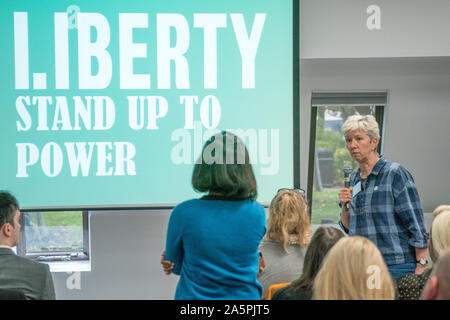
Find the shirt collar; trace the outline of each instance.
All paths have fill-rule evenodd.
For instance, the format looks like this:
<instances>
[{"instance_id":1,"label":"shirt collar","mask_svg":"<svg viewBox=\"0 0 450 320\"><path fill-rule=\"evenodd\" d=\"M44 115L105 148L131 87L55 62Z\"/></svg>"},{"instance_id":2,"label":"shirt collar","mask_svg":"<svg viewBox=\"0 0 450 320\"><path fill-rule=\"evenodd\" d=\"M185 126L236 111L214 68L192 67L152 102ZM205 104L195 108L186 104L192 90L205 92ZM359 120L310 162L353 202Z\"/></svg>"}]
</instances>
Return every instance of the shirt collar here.
<instances>
[{"instance_id":1,"label":"shirt collar","mask_svg":"<svg viewBox=\"0 0 450 320\"><path fill-rule=\"evenodd\" d=\"M10 247L5 245L1 245L0 248L0 255L9 254L7 255L11 254L15 254L15 253L12 247Z\"/></svg>"},{"instance_id":2,"label":"shirt collar","mask_svg":"<svg viewBox=\"0 0 450 320\"><path fill-rule=\"evenodd\" d=\"M386 163L386 161L384 157L384 155L380 155L380 157L378 161L374 167L371 172L371 174L376 175L374 176L378 175L381 170Z\"/></svg>"},{"instance_id":3,"label":"shirt collar","mask_svg":"<svg viewBox=\"0 0 450 320\"><path fill-rule=\"evenodd\" d=\"M387 162L384 156L385 155L380 155L379 159L368 176L373 175L377 176L386 163ZM358 168L357 173L357 178L360 179L360 168Z\"/></svg>"}]
</instances>

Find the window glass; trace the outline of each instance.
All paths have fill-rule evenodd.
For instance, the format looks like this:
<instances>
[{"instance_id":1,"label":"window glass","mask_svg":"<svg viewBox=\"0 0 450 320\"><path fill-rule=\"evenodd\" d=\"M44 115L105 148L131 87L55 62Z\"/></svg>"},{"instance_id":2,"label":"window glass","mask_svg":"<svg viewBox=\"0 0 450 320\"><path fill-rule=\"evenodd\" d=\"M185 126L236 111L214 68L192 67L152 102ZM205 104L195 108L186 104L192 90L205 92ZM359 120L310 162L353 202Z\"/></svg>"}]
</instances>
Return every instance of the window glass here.
<instances>
[{"instance_id":1,"label":"window glass","mask_svg":"<svg viewBox=\"0 0 450 320\"><path fill-rule=\"evenodd\" d=\"M330 223L334 224L339 222L341 210L338 205L339 199L338 194L340 189L343 188L343 174L342 169L344 164L348 164L356 171L358 167L357 162L352 159L346 148L345 139L341 130L343 124L348 117L355 114L359 114L364 115L371 114L375 116L375 106L351 106L343 105L341 106L317 106L316 131L313 186L311 210L312 222L314 224Z\"/></svg>"},{"instance_id":2,"label":"window glass","mask_svg":"<svg viewBox=\"0 0 450 320\"><path fill-rule=\"evenodd\" d=\"M26 248L26 253L39 253L62 252L83 252L83 211L67 211L59 212L53 211L51 212L28 212L24 213Z\"/></svg>"}]
</instances>

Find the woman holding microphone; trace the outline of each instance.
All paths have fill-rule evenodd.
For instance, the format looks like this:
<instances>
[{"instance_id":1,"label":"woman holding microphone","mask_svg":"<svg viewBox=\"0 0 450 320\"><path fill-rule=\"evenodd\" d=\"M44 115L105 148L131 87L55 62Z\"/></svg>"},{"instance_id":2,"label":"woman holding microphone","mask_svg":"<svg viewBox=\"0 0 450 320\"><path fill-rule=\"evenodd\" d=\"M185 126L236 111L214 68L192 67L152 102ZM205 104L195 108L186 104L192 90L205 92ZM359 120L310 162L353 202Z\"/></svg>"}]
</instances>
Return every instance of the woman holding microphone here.
<instances>
[{"instance_id":1,"label":"woman holding microphone","mask_svg":"<svg viewBox=\"0 0 450 320\"><path fill-rule=\"evenodd\" d=\"M384 259L393 278L397 279L405 274L412 273L420 274L427 266L427 234L425 230L423 213L418 193L412 175L400 164L388 161L376 151L380 139L378 123L372 115L355 115L348 118L345 122L342 129L345 136L346 146L351 155L359 164L359 169L351 174L350 181L350 187L341 189L339 193L340 206L342 207L340 226L351 236L359 235L372 240L378 247Z\"/></svg>"}]
</instances>

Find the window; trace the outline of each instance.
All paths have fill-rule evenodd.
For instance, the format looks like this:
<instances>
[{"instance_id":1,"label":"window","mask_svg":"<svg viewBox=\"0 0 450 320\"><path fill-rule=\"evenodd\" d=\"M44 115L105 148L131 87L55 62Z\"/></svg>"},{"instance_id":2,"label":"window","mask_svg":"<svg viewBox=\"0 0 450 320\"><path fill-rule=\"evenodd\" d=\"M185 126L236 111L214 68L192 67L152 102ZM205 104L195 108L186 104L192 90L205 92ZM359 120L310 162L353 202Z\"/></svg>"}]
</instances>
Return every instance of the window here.
<instances>
[{"instance_id":1,"label":"window","mask_svg":"<svg viewBox=\"0 0 450 320\"><path fill-rule=\"evenodd\" d=\"M89 211L48 211L46 212L23 212L21 220L22 229L18 249L18 254L39 261L58 261L89 260Z\"/></svg>"},{"instance_id":2,"label":"window","mask_svg":"<svg viewBox=\"0 0 450 320\"><path fill-rule=\"evenodd\" d=\"M358 167L358 163L353 160L346 148L345 140L341 130L343 124L348 117L355 114L365 115L370 114L375 116L380 126L380 140L377 151L381 154L383 115L387 97L387 92L370 93L312 93L312 103L308 179L308 200L311 220L313 224L337 224L340 218L341 210L338 205L339 199L338 194L343 185L343 176L342 169L345 164L350 165L355 171Z\"/></svg>"}]
</instances>

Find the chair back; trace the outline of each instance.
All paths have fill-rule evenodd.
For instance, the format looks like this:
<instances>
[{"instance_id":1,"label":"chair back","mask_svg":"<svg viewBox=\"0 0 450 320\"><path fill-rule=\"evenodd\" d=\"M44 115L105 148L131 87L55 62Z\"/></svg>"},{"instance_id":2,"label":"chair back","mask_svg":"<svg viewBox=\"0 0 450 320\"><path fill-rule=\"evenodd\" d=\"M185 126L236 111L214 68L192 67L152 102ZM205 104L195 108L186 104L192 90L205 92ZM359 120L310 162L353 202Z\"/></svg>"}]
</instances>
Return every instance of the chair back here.
<instances>
[{"instance_id":1,"label":"chair back","mask_svg":"<svg viewBox=\"0 0 450 320\"><path fill-rule=\"evenodd\" d=\"M291 282L285 282L283 283L279 283L270 285L267 291L266 295L265 300L271 300L271 299L275 292L282 288L283 288L291 284Z\"/></svg>"}]
</instances>

